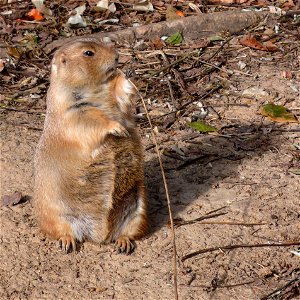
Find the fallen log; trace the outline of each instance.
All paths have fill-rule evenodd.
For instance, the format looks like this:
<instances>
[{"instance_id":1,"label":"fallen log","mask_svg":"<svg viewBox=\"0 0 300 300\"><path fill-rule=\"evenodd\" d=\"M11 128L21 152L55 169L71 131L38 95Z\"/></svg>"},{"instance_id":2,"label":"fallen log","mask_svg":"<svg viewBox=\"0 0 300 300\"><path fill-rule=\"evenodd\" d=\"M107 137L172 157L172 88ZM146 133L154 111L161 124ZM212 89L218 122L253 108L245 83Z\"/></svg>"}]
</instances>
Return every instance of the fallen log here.
<instances>
[{"instance_id":1,"label":"fallen log","mask_svg":"<svg viewBox=\"0 0 300 300\"><path fill-rule=\"evenodd\" d=\"M179 31L183 36L185 40L194 40L219 34L223 32L227 32L231 34L240 32L246 28L254 25L261 21L266 16L266 12L244 11L227 11L225 12L220 12L204 14L182 18L175 20L162 22L130 28L113 32L107 32L97 33L88 36L96 37L102 39L106 37L110 38L116 44L132 43L137 40L147 40L163 36L169 36ZM57 40L47 45L44 50L47 54L51 52L62 45L67 42L75 39L79 37L73 37L71 38L65 38Z\"/></svg>"}]
</instances>

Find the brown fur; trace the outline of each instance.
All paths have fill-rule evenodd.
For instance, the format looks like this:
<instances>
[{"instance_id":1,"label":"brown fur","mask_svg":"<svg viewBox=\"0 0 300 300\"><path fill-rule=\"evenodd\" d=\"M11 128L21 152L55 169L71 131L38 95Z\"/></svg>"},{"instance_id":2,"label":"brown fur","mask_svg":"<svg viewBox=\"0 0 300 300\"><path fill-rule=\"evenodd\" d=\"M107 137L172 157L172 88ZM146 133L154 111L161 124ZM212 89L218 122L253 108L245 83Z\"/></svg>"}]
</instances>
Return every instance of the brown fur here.
<instances>
[{"instance_id":1,"label":"brown fur","mask_svg":"<svg viewBox=\"0 0 300 300\"><path fill-rule=\"evenodd\" d=\"M41 229L53 238L59 240L63 248L68 251L75 248L75 242L87 239L97 242L109 242L116 241L117 246L121 252L130 252L133 248L132 241L144 236L148 227L146 194L145 193L141 143L131 115L130 86L122 74L115 70L117 56L114 50L94 39L82 39L68 44L57 51L52 62L51 82L47 97L47 109L44 130L36 151L35 160L35 182L34 205ZM85 51L92 51L95 55L87 56Z\"/></svg>"}]
</instances>

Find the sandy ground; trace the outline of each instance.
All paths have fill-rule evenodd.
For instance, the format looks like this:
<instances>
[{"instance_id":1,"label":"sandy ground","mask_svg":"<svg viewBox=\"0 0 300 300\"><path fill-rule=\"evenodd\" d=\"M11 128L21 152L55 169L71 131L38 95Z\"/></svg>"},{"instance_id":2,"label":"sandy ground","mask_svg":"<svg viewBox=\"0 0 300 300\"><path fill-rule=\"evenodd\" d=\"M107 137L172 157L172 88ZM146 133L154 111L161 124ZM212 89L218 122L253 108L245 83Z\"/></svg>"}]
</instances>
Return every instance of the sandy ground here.
<instances>
[{"instance_id":1,"label":"sandy ground","mask_svg":"<svg viewBox=\"0 0 300 300\"><path fill-rule=\"evenodd\" d=\"M300 194L299 177L288 170L296 165L299 152L294 145L300 145L299 124L279 124L263 119L258 113L260 105L272 100L291 109L299 108L299 57L287 57L285 61L282 56L272 61L252 59L251 77L235 73L222 91L207 98L204 103L212 106L206 121L223 130L217 135L200 134L184 125L184 118L166 130L160 125L158 136L167 178L175 217L190 220L209 214L222 213L216 217L177 227L175 232L178 251L178 277L180 299L245 299L250 300L260 299L278 288L283 287L291 280L300 276L299 257L291 253L297 246L281 247L244 248L210 251L181 262L182 256L199 249L239 244L254 244L299 241L300 222L299 205ZM173 299L172 246L164 191L158 163L149 133L149 129L138 122L145 149L145 165L150 207L151 231L145 239L137 242L137 248L133 254L128 256L115 253L113 247L83 243L76 254L65 254L59 251L55 242L49 240L38 231L30 199L17 205L1 207L0 299L65 299L148 299ZM1 196L20 191L24 195L32 196L33 180L32 160L35 148L40 135L44 117L40 115L8 111L3 110L1 121ZM248 57L241 54L228 64L228 68L237 69L237 61L241 59L247 63ZM288 68L298 71L293 79L284 78L280 73ZM255 88L254 95L243 95L243 91ZM247 223L264 223L260 225L245 226Z\"/></svg>"}]
</instances>

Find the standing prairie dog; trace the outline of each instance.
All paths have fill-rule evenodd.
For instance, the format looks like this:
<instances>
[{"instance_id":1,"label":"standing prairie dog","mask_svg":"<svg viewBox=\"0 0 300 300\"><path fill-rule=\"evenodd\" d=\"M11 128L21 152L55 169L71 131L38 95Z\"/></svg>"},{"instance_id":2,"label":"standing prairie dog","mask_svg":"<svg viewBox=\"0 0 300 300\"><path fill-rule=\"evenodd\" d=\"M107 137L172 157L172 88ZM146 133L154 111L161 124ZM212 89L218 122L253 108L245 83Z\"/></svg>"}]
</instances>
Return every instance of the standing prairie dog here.
<instances>
[{"instance_id":1,"label":"standing prairie dog","mask_svg":"<svg viewBox=\"0 0 300 300\"><path fill-rule=\"evenodd\" d=\"M136 130L131 111L131 100L132 86L121 72L116 70L117 54L113 49L93 38L82 38L64 45L55 53L52 63L50 85L47 96L47 108L44 129L35 154L35 175L34 206L42 232L59 241L61 248L68 252L76 249L76 241L90 240L96 242L115 242L118 251L129 253L134 249L133 241L146 235L148 225L146 192L145 194L142 150L140 140Z\"/></svg>"}]
</instances>

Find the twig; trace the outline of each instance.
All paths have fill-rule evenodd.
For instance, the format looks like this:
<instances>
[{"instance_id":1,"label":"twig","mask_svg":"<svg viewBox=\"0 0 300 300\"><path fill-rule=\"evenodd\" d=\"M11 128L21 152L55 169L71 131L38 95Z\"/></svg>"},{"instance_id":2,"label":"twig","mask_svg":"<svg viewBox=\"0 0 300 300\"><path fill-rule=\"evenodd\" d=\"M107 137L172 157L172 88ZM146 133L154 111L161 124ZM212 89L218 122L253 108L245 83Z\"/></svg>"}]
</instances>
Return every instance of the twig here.
<instances>
[{"instance_id":1,"label":"twig","mask_svg":"<svg viewBox=\"0 0 300 300\"><path fill-rule=\"evenodd\" d=\"M171 170L180 170L189 166L190 165L195 163L203 159L202 165L207 165L207 164L218 160L225 159L235 158L231 154L226 156L222 156L211 154L203 154L199 156L189 159L177 167L168 169ZM235 159L237 160L242 158L239 158L241 157Z\"/></svg>"},{"instance_id":2,"label":"twig","mask_svg":"<svg viewBox=\"0 0 300 300\"><path fill-rule=\"evenodd\" d=\"M163 67L157 71L152 73L150 77L155 76L167 70L176 65L190 56L194 54L192 51L191 53L187 54L171 63L164 67Z\"/></svg>"},{"instance_id":3,"label":"twig","mask_svg":"<svg viewBox=\"0 0 300 300\"><path fill-rule=\"evenodd\" d=\"M218 208L211 211L205 214L205 215L209 215L213 213L215 213L223 209L228 207L229 206L224 206L219 208Z\"/></svg>"},{"instance_id":4,"label":"twig","mask_svg":"<svg viewBox=\"0 0 300 300\"><path fill-rule=\"evenodd\" d=\"M250 284L255 282L255 280L250 280L248 281L247 281L239 283L232 284L220 285L217 286L218 290L220 288L229 288L245 285ZM197 288L210 289L211 287L212 286L202 285L194 285L192 286L188 285L180 284L180 286L191 288L194 289L192 288Z\"/></svg>"},{"instance_id":5,"label":"twig","mask_svg":"<svg viewBox=\"0 0 300 300\"><path fill-rule=\"evenodd\" d=\"M249 223L243 222L225 221L205 221L200 223L200 224L204 224L221 225L228 225L245 226L253 226L268 225L268 223L266 222L259 222Z\"/></svg>"},{"instance_id":6,"label":"twig","mask_svg":"<svg viewBox=\"0 0 300 300\"><path fill-rule=\"evenodd\" d=\"M199 222L203 220L217 217L223 215L227 214L227 212L220 212L222 213L212 214L211 214L204 216L199 217L195 219L189 220L185 220L187 221L180 219L175 219L175 223L176 227L178 227L184 225L195 224L193 223Z\"/></svg>"},{"instance_id":7,"label":"twig","mask_svg":"<svg viewBox=\"0 0 300 300\"><path fill-rule=\"evenodd\" d=\"M195 99L194 99L183 104L178 110L181 110L187 106L195 102L201 101L202 100L206 98L213 93L223 87L223 85L219 85L217 86L216 86L206 93L199 98Z\"/></svg>"},{"instance_id":8,"label":"twig","mask_svg":"<svg viewBox=\"0 0 300 300\"><path fill-rule=\"evenodd\" d=\"M167 83L170 91L170 95L171 97L172 103L176 110L178 108L176 103L174 97L173 89L171 83L169 79L167 79Z\"/></svg>"},{"instance_id":9,"label":"twig","mask_svg":"<svg viewBox=\"0 0 300 300\"><path fill-rule=\"evenodd\" d=\"M132 85L141 99L148 119L151 132L155 146L159 162L163 180L166 196L169 214L171 231L172 231L173 256L173 261L174 283L174 292L175 300L178 300L178 292L177 271L177 260L176 239L174 227L173 214L172 212L170 199L168 187L164 170L161 157L159 150L157 139L153 129L153 127L144 98L142 96L136 86L130 81Z\"/></svg>"},{"instance_id":10,"label":"twig","mask_svg":"<svg viewBox=\"0 0 300 300\"><path fill-rule=\"evenodd\" d=\"M290 281L282 287L281 287L277 289L265 296L260 299L262 300L266 300L271 299L269 300L275 299L272 297L278 295L278 293L279 293L295 283L298 284L300 284L300 276L299 276L294 279ZM290 297L289 299L291 299Z\"/></svg>"},{"instance_id":11,"label":"twig","mask_svg":"<svg viewBox=\"0 0 300 300\"><path fill-rule=\"evenodd\" d=\"M195 251L183 256L181 259L182 262L188 259L203 253L211 252L219 250L228 250L240 248L250 248L269 247L286 247L291 246L300 245L300 241L291 241L293 242L279 243L273 243L267 244L269 243L257 244L244 244L228 245L215 247L203 249Z\"/></svg>"},{"instance_id":12,"label":"twig","mask_svg":"<svg viewBox=\"0 0 300 300\"><path fill-rule=\"evenodd\" d=\"M176 110L178 109L178 107L175 100L172 86L170 81L167 77L166 79L167 83L169 88L171 100L173 105ZM170 63L167 57L163 51L161 50L160 52L163 58L169 66Z\"/></svg>"}]
</instances>

